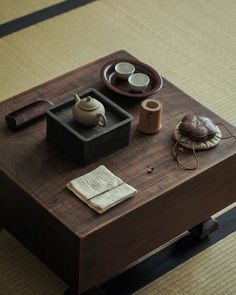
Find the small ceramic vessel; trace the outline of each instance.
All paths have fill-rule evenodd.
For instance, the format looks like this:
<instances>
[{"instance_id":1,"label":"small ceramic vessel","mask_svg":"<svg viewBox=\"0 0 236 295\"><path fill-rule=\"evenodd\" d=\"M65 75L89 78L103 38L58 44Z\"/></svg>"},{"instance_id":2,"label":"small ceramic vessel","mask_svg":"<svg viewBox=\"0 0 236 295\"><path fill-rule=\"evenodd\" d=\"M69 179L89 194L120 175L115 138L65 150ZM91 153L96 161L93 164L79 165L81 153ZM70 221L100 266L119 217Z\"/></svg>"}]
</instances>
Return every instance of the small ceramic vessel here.
<instances>
[{"instance_id":1,"label":"small ceramic vessel","mask_svg":"<svg viewBox=\"0 0 236 295\"><path fill-rule=\"evenodd\" d=\"M146 89L150 81L150 79L146 74L140 73L136 73L129 76L128 80L130 88L134 91L137 92L141 92Z\"/></svg>"},{"instance_id":2,"label":"small ceramic vessel","mask_svg":"<svg viewBox=\"0 0 236 295\"><path fill-rule=\"evenodd\" d=\"M102 103L95 99L90 96L81 99L77 94L74 94L74 98L76 99L76 102L72 109L73 115L76 121L81 124L85 126L94 126L98 124L102 127L106 126L107 122L107 120L105 114L105 109Z\"/></svg>"},{"instance_id":3,"label":"small ceramic vessel","mask_svg":"<svg viewBox=\"0 0 236 295\"><path fill-rule=\"evenodd\" d=\"M115 65L115 71L118 77L125 80L125 79L129 79L127 78L134 73L135 69L134 65L130 63L126 62L120 62Z\"/></svg>"}]
</instances>

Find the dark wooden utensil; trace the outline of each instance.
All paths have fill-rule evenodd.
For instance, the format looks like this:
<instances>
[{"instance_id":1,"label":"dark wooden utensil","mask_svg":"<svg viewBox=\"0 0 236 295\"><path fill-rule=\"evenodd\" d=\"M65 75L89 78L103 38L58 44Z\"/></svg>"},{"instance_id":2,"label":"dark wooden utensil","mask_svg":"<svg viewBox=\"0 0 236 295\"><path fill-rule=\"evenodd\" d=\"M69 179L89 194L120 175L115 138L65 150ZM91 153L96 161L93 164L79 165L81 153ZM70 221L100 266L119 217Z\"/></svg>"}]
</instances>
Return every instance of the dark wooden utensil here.
<instances>
[{"instance_id":1,"label":"dark wooden utensil","mask_svg":"<svg viewBox=\"0 0 236 295\"><path fill-rule=\"evenodd\" d=\"M35 102L34 102L12 112L5 116L5 118L8 128L14 131L18 130L30 125L35 122L41 119L46 116L46 111L50 106L55 105L51 102L46 100L40 100Z\"/></svg>"}]
</instances>

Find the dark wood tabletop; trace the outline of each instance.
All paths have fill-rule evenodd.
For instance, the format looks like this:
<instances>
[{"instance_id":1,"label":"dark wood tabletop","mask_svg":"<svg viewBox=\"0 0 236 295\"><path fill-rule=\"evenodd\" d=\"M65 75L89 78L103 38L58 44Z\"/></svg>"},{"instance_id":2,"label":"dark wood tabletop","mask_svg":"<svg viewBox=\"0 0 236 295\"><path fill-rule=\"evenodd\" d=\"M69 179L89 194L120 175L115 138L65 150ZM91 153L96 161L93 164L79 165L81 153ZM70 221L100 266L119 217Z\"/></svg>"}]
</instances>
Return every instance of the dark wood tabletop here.
<instances>
[{"instance_id":1,"label":"dark wood tabletop","mask_svg":"<svg viewBox=\"0 0 236 295\"><path fill-rule=\"evenodd\" d=\"M199 160L199 169L192 171L187 171L179 168L173 158L171 153L173 142L171 138L172 130L187 112L193 111L197 114L208 116L216 123L221 122L228 126L232 132L236 133L236 129L230 124L164 79L163 88L156 94L152 96L163 103L163 126L159 133L152 135L144 135L137 130L140 101L130 100L113 93L104 86L100 79L100 70L105 63L115 58L135 58L123 50L105 57L9 99L0 104L0 173L3 187L9 180L34 200L38 205L42 207L71 232L82 240L80 252L84 251L88 244L95 244L102 239L106 240L108 236L120 231L129 231L129 226L135 227L135 222L140 230L140 236L130 232L119 239L127 238L127 245L133 242L134 236L141 241L136 245L142 250L137 250L138 255L130 255L127 263L137 256L141 256L172 236L178 234L187 226L191 227L233 202L235 198L235 187L233 174L236 168L236 139L230 139L222 140L218 146L210 150L197 152ZM5 115L31 102L41 99L47 99L54 102L60 102L71 97L73 93L90 87L94 87L134 116L131 132L130 145L85 167L81 167L46 139L46 120L44 119L22 130L15 132L10 131L5 124ZM124 181L136 188L138 192L136 196L115 207L101 216L96 213L75 197L71 192L66 189L66 184L71 180L92 170L102 164ZM156 222L162 218L166 224L172 218L177 221L173 223L167 235L160 231L158 241L152 238L155 227L146 214L156 215ZM117 244L115 238L113 243L104 243L102 250L90 255L102 255ZM185 152L183 159L187 165L195 164L192 152ZM122 258L114 258L114 265L124 266ZM100 276L96 274L93 283L101 282L107 275ZM142 247L142 237L148 241L148 247ZM226 197L221 202L217 197L219 193ZM88 263L85 256L80 261L81 265ZM89 274L85 272L79 280L83 280ZM154 168L153 173L147 173L150 167ZM124 248L117 247L116 251L124 251ZM110 273L117 273L118 266ZM202 208L200 213L198 208L198 202ZM145 231L149 227L152 235ZM86 282L82 289L87 289ZM213 203L215 194L217 202ZM4 187L0 190L4 195ZM181 207L181 201L186 205Z\"/></svg>"}]
</instances>

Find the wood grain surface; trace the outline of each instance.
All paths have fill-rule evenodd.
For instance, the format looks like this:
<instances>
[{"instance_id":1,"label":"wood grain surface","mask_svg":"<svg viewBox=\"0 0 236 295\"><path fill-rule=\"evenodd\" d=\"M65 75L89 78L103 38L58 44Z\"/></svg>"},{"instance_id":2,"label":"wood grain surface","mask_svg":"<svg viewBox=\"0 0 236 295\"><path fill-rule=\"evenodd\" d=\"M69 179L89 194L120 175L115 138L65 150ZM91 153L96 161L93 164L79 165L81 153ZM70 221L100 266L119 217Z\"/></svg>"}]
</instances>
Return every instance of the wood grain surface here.
<instances>
[{"instance_id":1,"label":"wood grain surface","mask_svg":"<svg viewBox=\"0 0 236 295\"><path fill-rule=\"evenodd\" d=\"M236 129L173 85L165 79L162 90L151 97L158 99L164 106L162 129L156 135L144 135L137 130L140 102L132 101L114 94L104 86L100 79L100 70L105 63L115 58L135 58L124 51L119 51L16 96L0 104L0 209L3 225L17 237L34 253L67 282L79 292L100 284L120 272L129 264L175 236L193 227L236 200L235 172L236 168L236 141L232 139L223 140L218 146L211 150L198 152L200 164L198 170L186 171L178 168L171 154L172 141L170 133L186 112L190 111L210 117L215 123L222 122L236 133ZM27 104L40 99L47 99L54 102L60 102L69 98L72 93L94 87L134 116L129 146L88 166L82 168L56 147L46 140L46 124L45 119L21 131L13 132L7 129L4 119L5 115ZM76 198L66 188L66 184L71 180L92 170L102 164L124 181L138 189L137 195L104 214L99 216ZM184 157L185 164L190 164L194 161L192 153L185 152ZM31 233L24 234L24 229L33 221ZM35 243L35 227L37 231L37 243ZM55 254L52 250L52 246L58 249ZM148 173L150 167L154 168L152 173ZM17 226L24 220L21 229ZM57 263L60 256L61 263Z\"/></svg>"}]
</instances>

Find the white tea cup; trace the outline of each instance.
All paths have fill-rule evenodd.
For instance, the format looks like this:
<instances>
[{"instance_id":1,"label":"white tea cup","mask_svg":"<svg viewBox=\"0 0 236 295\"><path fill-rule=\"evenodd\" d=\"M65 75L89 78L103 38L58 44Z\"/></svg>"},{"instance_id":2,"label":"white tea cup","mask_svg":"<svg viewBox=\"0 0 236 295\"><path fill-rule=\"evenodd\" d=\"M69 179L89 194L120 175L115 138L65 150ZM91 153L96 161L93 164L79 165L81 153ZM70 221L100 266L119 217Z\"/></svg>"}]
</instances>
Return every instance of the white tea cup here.
<instances>
[{"instance_id":1,"label":"white tea cup","mask_svg":"<svg viewBox=\"0 0 236 295\"><path fill-rule=\"evenodd\" d=\"M129 84L131 89L136 92L141 92L146 89L149 83L150 83L150 79L146 74L140 73L136 73L131 75L130 75L128 79Z\"/></svg>"},{"instance_id":2,"label":"white tea cup","mask_svg":"<svg viewBox=\"0 0 236 295\"><path fill-rule=\"evenodd\" d=\"M126 62L120 62L115 65L115 72L116 72L118 77L122 79L128 79L128 77L134 73L135 69L134 65L130 63Z\"/></svg>"}]
</instances>

